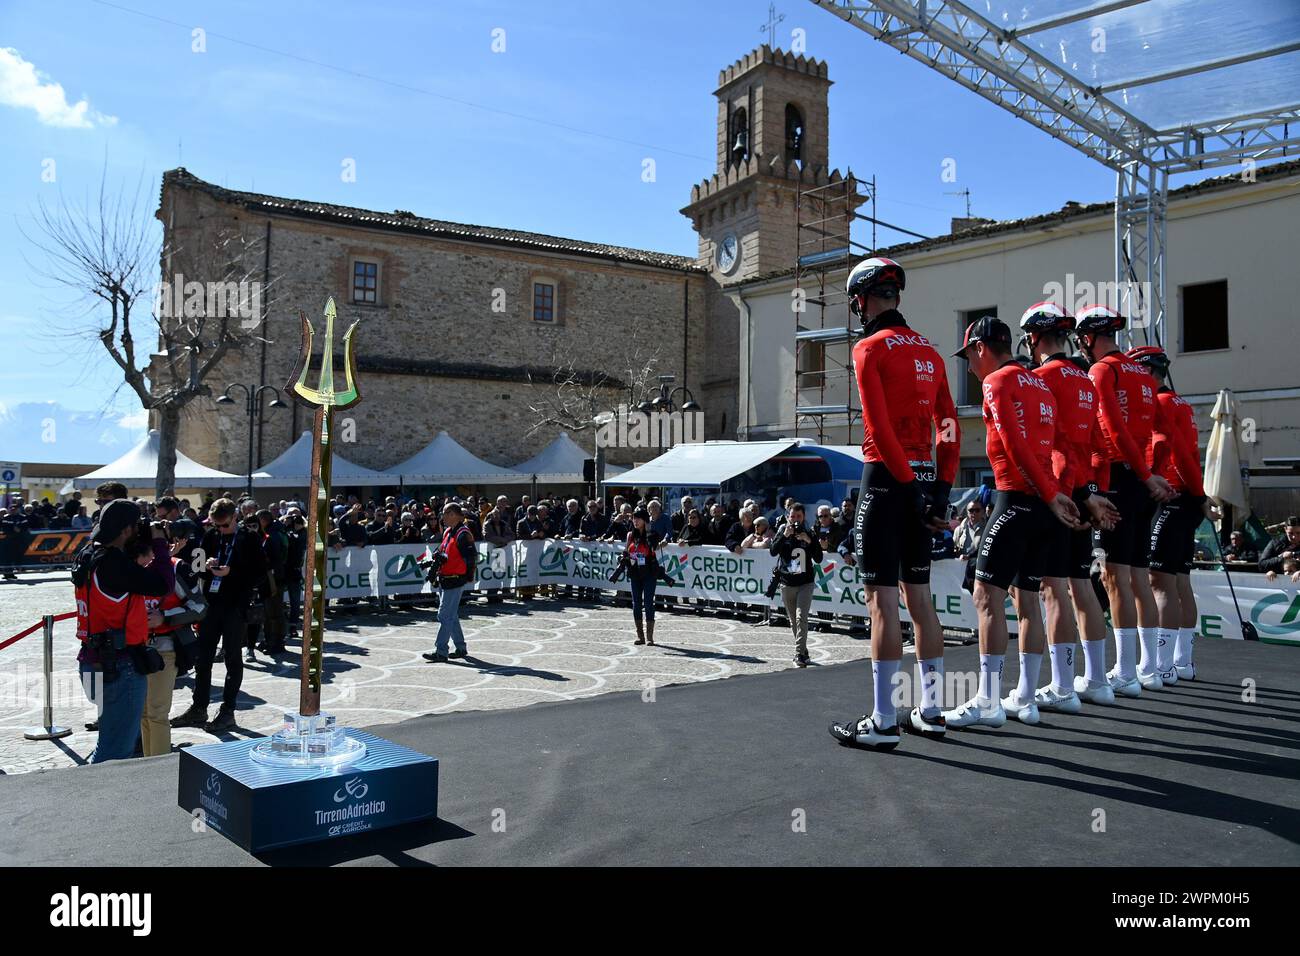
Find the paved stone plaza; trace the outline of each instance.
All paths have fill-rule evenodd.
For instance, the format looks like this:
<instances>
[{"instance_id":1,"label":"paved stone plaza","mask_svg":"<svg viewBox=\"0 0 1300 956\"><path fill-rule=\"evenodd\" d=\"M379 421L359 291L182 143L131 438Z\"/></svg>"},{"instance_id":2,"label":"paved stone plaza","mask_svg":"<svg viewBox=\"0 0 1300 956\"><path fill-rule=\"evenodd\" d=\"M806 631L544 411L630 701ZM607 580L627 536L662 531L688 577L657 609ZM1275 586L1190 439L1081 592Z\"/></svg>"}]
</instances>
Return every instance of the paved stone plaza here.
<instances>
[{"instance_id":1,"label":"paved stone plaza","mask_svg":"<svg viewBox=\"0 0 1300 956\"><path fill-rule=\"evenodd\" d=\"M538 597L530 606L511 600L489 606L480 599L462 606L462 620L473 661L434 665L422 660L421 653L432 649L437 626L432 608L395 608L383 612L363 603L355 613L344 610L327 618L323 706L353 727L386 724L423 714L520 707L543 701L568 700L618 691L640 690L793 668L790 630L685 610L659 614L654 648L636 646L628 607ZM87 760L96 738L83 727L94 715L77 680L75 622L69 619L55 626L55 720L77 732L59 741L27 741L22 730L42 721L41 637L39 632L0 651L0 772L8 774L68 766ZM283 710L297 708L299 656L292 647L277 665L260 653L258 664L246 665L238 712L239 731L222 739L265 734L277 729ZM47 614L72 610L71 587L64 573L21 576L20 583L0 583L0 642ZM869 642L839 626L831 632L810 632L809 647L814 666L868 657ZM216 740L202 730L173 730L173 746ZM181 680L173 704L173 717L189 706L191 681ZM219 662L214 670L214 716L225 669Z\"/></svg>"}]
</instances>

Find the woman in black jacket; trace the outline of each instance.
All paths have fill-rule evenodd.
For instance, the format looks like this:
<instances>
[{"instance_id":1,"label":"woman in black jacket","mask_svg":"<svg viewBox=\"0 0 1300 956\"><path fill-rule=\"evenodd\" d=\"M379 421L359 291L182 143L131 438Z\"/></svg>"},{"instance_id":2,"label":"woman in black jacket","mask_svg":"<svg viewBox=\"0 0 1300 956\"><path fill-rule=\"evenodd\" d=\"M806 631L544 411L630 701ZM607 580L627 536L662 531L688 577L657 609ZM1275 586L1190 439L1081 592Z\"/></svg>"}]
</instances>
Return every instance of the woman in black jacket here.
<instances>
[{"instance_id":1,"label":"woman in black jacket","mask_svg":"<svg viewBox=\"0 0 1300 956\"><path fill-rule=\"evenodd\" d=\"M706 543L706 531L701 520L700 512L693 508L688 515L687 521L678 535L677 542L684 546L698 546Z\"/></svg>"},{"instance_id":2,"label":"woman in black jacket","mask_svg":"<svg viewBox=\"0 0 1300 956\"><path fill-rule=\"evenodd\" d=\"M654 600L659 568L656 552L661 543L660 535L648 529L649 514L646 509L638 508L633 515L633 528L627 533L624 559L627 563L627 575L631 586L633 615L637 634L634 644L654 646Z\"/></svg>"}]
</instances>

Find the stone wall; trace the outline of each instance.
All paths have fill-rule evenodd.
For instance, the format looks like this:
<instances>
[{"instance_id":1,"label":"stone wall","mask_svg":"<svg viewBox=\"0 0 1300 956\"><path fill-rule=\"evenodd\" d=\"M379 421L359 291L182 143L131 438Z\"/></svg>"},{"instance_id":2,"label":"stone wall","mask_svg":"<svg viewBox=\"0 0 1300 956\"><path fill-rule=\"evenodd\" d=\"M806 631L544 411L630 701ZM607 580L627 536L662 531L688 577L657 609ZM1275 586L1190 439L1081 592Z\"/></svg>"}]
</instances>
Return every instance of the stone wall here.
<instances>
[{"instance_id":1,"label":"stone wall","mask_svg":"<svg viewBox=\"0 0 1300 956\"><path fill-rule=\"evenodd\" d=\"M577 367L625 379L624 359L637 350L658 357L657 369L690 386L703 403L705 387L717 405L706 411L713 439L725 413L729 429L734 426L734 396L726 396L726 381L735 389L735 317L710 317L709 278L701 274L538 251L484 245L285 216L267 217L202 191L166 184L158 215L175 250L167 271L201 279L213 246L236 232L248 239L245 268L260 276L268 220L271 284L265 325L257 330L267 339L229 355L207 380L216 398L229 382L285 384L300 350L300 309L322 334L325 297L333 293L339 310L338 346L347 324L357 320L363 402L342 415L356 420L356 443L342 452L363 466L385 469L413 454L444 429L475 454L496 464L512 465L536 453L556 436L557 426L529 432L536 416L528 410L540 387L521 380L521 369L571 360ZM179 448L204 464L241 474L245 468L247 421L242 399L234 407L200 399L184 414ZM263 410L260 465L279 454L309 425L310 411L298 409ZM380 262L379 304L350 304L352 260L359 257ZM557 321L548 325L532 320L532 281L552 279L559 287ZM654 457L641 452L634 457L610 453L610 460ZM610 390L606 406L613 407L623 396ZM590 448L590 433L571 436Z\"/></svg>"}]
</instances>

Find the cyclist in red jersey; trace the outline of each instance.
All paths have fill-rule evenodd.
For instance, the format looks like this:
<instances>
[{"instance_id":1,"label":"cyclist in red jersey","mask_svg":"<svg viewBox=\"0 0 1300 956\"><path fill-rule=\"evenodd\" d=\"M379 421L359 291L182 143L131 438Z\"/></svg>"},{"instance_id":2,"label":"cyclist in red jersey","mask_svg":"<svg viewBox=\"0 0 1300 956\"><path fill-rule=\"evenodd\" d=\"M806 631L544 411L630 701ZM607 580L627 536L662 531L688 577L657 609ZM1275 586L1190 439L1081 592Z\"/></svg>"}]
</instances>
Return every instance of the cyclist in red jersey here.
<instances>
[{"instance_id":1,"label":"cyclist in red jersey","mask_svg":"<svg viewBox=\"0 0 1300 956\"><path fill-rule=\"evenodd\" d=\"M1043 579L1043 594L1053 681L1033 692L1034 701L1040 710L1077 714L1081 709L1080 695L1091 703L1110 704L1115 699L1105 675L1105 615L1090 578L1092 563L1092 527L1112 527L1119 516L1112 503L1099 493L1093 460L1097 432L1096 389L1086 371L1067 355L1068 337L1076 322L1064 308L1050 301L1032 305L1021 317L1022 339L1036 365L1035 372L1052 392L1058 409L1056 446L1052 453L1052 468L1062 492L1070 495L1081 515L1091 521L1091 525L1077 531L1058 524L1053 530L1056 540L1050 551ZM1076 679L1074 653L1078 636L1083 636L1085 674ZM1019 687L1020 699L1026 698L1030 688Z\"/></svg>"},{"instance_id":2,"label":"cyclist in red jersey","mask_svg":"<svg viewBox=\"0 0 1300 956\"><path fill-rule=\"evenodd\" d=\"M832 724L829 732L842 744L891 749L901 741L894 687L902 659L899 587L915 629L919 703L906 718L907 729L931 737L942 737L943 635L929 591L932 533L946 523L949 497L960 454L960 434L943 358L925 337L911 329L897 309L906 280L904 270L893 260L872 257L855 266L846 283L851 309L863 322L864 337L853 348L853 362L862 404L865 460L854 527L857 550L855 557L871 619L874 705L872 712L853 720Z\"/></svg>"},{"instance_id":3,"label":"cyclist in red jersey","mask_svg":"<svg viewBox=\"0 0 1300 956\"><path fill-rule=\"evenodd\" d=\"M1150 528L1156 504L1174 496L1165 478L1152 472L1147 458L1155 412L1156 383L1145 368L1120 351L1115 338L1128 322L1108 306L1093 305L1080 311L1076 324L1076 337L1081 351L1092 363L1089 374L1098 390L1098 415L1105 442L1105 458L1109 464L1109 496L1119 510L1122 518L1113 530L1097 532L1096 541L1106 556L1101 578L1108 597L1116 643L1116 665L1107 675L1115 694L1138 698L1144 688L1159 689L1162 685L1156 671L1158 614L1147 570ZM1141 662L1137 661L1139 637L1141 641Z\"/></svg>"},{"instance_id":4,"label":"cyclist in red jersey","mask_svg":"<svg viewBox=\"0 0 1300 956\"><path fill-rule=\"evenodd\" d=\"M1011 355L1011 333L1006 324L990 316L970 323L956 356L965 358L982 385L987 453L994 473L995 493L977 551L973 597L979 620L980 664L979 688L975 697L943 715L948 727L1002 726L1008 705L1015 717L1029 724L1038 722L1033 696L1044 638L1038 594L1048 552L1055 540L1054 524L1079 527L1078 511L1073 501L1059 490L1050 459L1057 432L1057 407L1050 389L1041 379L1015 362ZM1017 690L1002 699L1001 683L1008 638L1005 605L1008 589L1015 584L1020 646L1023 650L1021 684L1028 688L1027 699Z\"/></svg>"},{"instance_id":5,"label":"cyclist in red jersey","mask_svg":"<svg viewBox=\"0 0 1300 956\"><path fill-rule=\"evenodd\" d=\"M1158 383L1156 411L1149 462L1153 471L1166 475L1177 496L1159 506L1151 529L1149 563L1150 580L1159 614L1157 673L1164 685L1195 678L1192 651L1198 612L1190 581L1191 562L1195 552L1195 531L1203 519L1218 520L1218 508L1204 493L1198 447L1198 434L1192 407L1168 385L1169 356L1158 345L1130 349L1128 356L1149 370Z\"/></svg>"}]
</instances>

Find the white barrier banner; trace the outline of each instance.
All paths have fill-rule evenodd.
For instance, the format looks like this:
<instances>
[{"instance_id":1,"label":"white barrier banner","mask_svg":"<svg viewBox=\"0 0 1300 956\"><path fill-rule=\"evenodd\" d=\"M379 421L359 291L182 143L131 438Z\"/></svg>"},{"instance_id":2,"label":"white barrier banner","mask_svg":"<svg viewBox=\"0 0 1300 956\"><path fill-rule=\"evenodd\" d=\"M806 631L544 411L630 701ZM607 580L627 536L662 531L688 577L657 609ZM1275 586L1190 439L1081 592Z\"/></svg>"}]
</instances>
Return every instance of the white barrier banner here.
<instances>
[{"instance_id":1,"label":"white barrier banner","mask_svg":"<svg viewBox=\"0 0 1300 956\"><path fill-rule=\"evenodd\" d=\"M608 582L623 550L622 544L552 539L516 542L500 548L481 541L474 590L562 585L628 591L628 581ZM760 548L735 554L720 547L667 545L660 549L661 565L675 584L658 583L657 591L662 595L759 605L777 605L763 596L776 559ZM426 593L432 590L417 562L426 549L425 545L387 545L327 550L327 590L330 598ZM1262 574L1236 574L1233 578L1242 619L1254 624L1262 641L1300 644L1300 586L1282 577L1270 583ZM813 612L866 617L862 583L856 571L837 555L826 555L816 569ZM1200 615L1198 634L1241 640L1242 634L1224 573L1196 570L1191 575ZM958 560L935 561L931 576L932 603L944 628L976 631L977 620L969 594L961 589L965 562ZM1014 611L1008 602L1009 628L1016 630Z\"/></svg>"}]
</instances>

